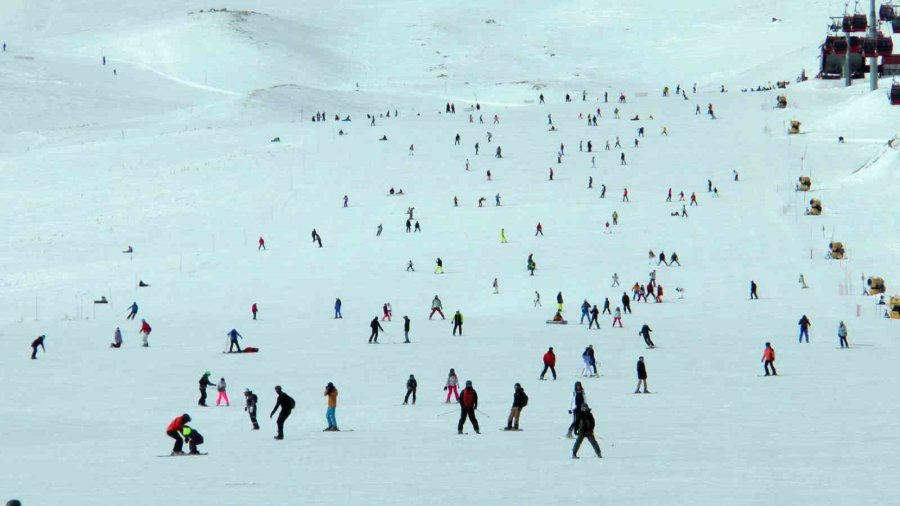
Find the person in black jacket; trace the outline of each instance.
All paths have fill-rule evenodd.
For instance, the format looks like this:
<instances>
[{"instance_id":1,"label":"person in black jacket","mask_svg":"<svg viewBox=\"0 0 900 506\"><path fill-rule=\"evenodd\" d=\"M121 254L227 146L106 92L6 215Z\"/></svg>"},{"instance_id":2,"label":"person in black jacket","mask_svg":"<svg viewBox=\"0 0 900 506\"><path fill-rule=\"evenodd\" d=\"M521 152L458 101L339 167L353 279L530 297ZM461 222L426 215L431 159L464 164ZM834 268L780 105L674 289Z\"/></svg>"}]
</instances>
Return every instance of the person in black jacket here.
<instances>
[{"instance_id":1,"label":"person in black jacket","mask_svg":"<svg viewBox=\"0 0 900 506\"><path fill-rule=\"evenodd\" d=\"M522 411L528 402L528 397L524 390L518 382L514 386L514 394L512 407L508 419L506 428L503 430L519 430L519 419Z\"/></svg>"},{"instance_id":2,"label":"person in black jacket","mask_svg":"<svg viewBox=\"0 0 900 506\"><path fill-rule=\"evenodd\" d=\"M577 427L578 417L582 405L586 404L586 395L580 381L576 381L574 387L572 398L570 405L569 414L573 415L573 420L567 432L567 438L573 438L573 432Z\"/></svg>"},{"instance_id":3,"label":"person in black jacket","mask_svg":"<svg viewBox=\"0 0 900 506\"><path fill-rule=\"evenodd\" d=\"M590 312L591 317L589 323L588 329L591 329L591 325L595 325L599 331L599 324L598 319L600 312L596 305L594 305ZM608 298L607 300L607 306L608 304Z\"/></svg>"},{"instance_id":4,"label":"person in black jacket","mask_svg":"<svg viewBox=\"0 0 900 506\"><path fill-rule=\"evenodd\" d=\"M37 350L39 346L46 354L46 350L44 344L45 335L41 335L31 343L32 352L31 359L36 359Z\"/></svg>"},{"instance_id":5,"label":"person in black jacket","mask_svg":"<svg viewBox=\"0 0 900 506\"><path fill-rule=\"evenodd\" d=\"M203 406L207 406L206 401L207 395L206 388L215 384L208 380L212 372L206 371L202 376L199 381L200 399L199 397L198 405Z\"/></svg>"},{"instance_id":6,"label":"person in black jacket","mask_svg":"<svg viewBox=\"0 0 900 506\"><path fill-rule=\"evenodd\" d=\"M410 319L408 316L404 315L403 317L404 321L404 335L405 339L404 343L410 343L409 337L410 325Z\"/></svg>"},{"instance_id":7,"label":"person in black jacket","mask_svg":"<svg viewBox=\"0 0 900 506\"><path fill-rule=\"evenodd\" d=\"M416 402L417 381L412 373L406 383L407 392L406 393L403 404L407 406L410 396L412 396L412 404L414 405Z\"/></svg>"},{"instance_id":8,"label":"person in black jacket","mask_svg":"<svg viewBox=\"0 0 900 506\"><path fill-rule=\"evenodd\" d=\"M246 404L244 410L248 412L253 429L251 430L259 430L259 426L257 420L257 405L258 399L257 395L253 393L250 389L245 389L245 392L244 392Z\"/></svg>"},{"instance_id":9,"label":"person in black jacket","mask_svg":"<svg viewBox=\"0 0 900 506\"><path fill-rule=\"evenodd\" d=\"M577 438L573 447L572 454L573 459L580 458L576 455L585 437L589 441L595 451L598 458L602 458L601 450L594 436L595 421L590 409L587 404L582 404L576 420L576 430Z\"/></svg>"},{"instance_id":10,"label":"person in black jacket","mask_svg":"<svg viewBox=\"0 0 900 506\"><path fill-rule=\"evenodd\" d=\"M642 327L639 333L643 338L645 342L649 348L655 348L655 345L650 338L650 334L653 330L645 323Z\"/></svg>"},{"instance_id":11,"label":"person in black jacket","mask_svg":"<svg viewBox=\"0 0 900 506\"><path fill-rule=\"evenodd\" d=\"M610 307L610 302L607 296L604 301L604 305L603 307L602 314L612 314Z\"/></svg>"},{"instance_id":12,"label":"person in black jacket","mask_svg":"<svg viewBox=\"0 0 900 506\"><path fill-rule=\"evenodd\" d=\"M183 433L185 443L187 443L189 447L189 454L196 455L200 454L197 446L204 443L204 439L202 435L191 427L187 425L185 425L182 430L182 435Z\"/></svg>"},{"instance_id":13,"label":"person in black jacket","mask_svg":"<svg viewBox=\"0 0 900 506\"><path fill-rule=\"evenodd\" d=\"M623 306L623 312L627 314L629 314L632 312L630 306L630 299L625 291L624 293L623 291L622 299L621 299Z\"/></svg>"},{"instance_id":14,"label":"person in black jacket","mask_svg":"<svg viewBox=\"0 0 900 506\"><path fill-rule=\"evenodd\" d=\"M378 342L378 335L379 331L383 331L385 330L381 327L377 316L370 322L371 334L368 341L370 344L374 342L376 345Z\"/></svg>"},{"instance_id":15,"label":"person in black jacket","mask_svg":"<svg viewBox=\"0 0 900 506\"><path fill-rule=\"evenodd\" d=\"M284 423L291 413L295 406L295 400L283 392L281 386L276 386L275 391L277 394L277 401L270 415L270 419L274 415L275 411L282 408L276 421L278 432L274 439L282 440L284 438L283 433L283 427Z\"/></svg>"},{"instance_id":16,"label":"person in black jacket","mask_svg":"<svg viewBox=\"0 0 900 506\"><path fill-rule=\"evenodd\" d=\"M634 393L636 394L640 393L641 387L643 383L643 393L649 393L647 385L647 373L644 361L644 357L640 356L637 363L637 369L638 383L636 389Z\"/></svg>"},{"instance_id":17,"label":"person in black jacket","mask_svg":"<svg viewBox=\"0 0 900 506\"><path fill-rule=\"evenodd\" d=\"M757 290L757 285L755 281L751 280L750 291L750 299L758 299Z\"/></svg>"}]
</instances>

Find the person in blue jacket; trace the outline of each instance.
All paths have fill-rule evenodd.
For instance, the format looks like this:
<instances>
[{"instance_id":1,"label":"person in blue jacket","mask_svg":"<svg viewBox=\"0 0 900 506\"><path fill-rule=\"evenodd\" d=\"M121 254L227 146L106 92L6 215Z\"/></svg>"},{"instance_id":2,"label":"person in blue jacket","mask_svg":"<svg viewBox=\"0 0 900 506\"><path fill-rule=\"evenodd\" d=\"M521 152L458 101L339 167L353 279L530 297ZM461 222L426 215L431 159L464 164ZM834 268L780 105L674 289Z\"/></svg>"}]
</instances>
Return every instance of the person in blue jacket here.
<instances>
[{"instance_id":1,"label":"person in blue jacket","mask_svg":"<svg viewBox=\"0 0 900 506\"><path fill-rule=\"evenodd\" d=\"M336 319L342 318L341 310L342 304L341 299L337 298L334 305L335 316L333 317Z\"/></svg>"},{"instance_id":2,"label":"person in blue jacket","mask_svg":"<svg viewBox=\"0 0 900 506\"><path fill-rule=\"evenodd\" d=\"M590 305L588 301L584 300L581 306L581 317L580 324L583 324L585 317L590 321L591 320L590 315Z\"/></svg>"},{"instance_id":3,"label":"person in blue jacket","mask_svg":"<svg viewBox=\"0 0 900 506\"><path fill-rule=\"evenodd\" d=\"M231 353L234 347L236 347L239 354L242 350L238 343L238 339L243 337L235 330L237 329L233 329L226 334L230 337L230 343L228 352Z\"/></svg>"},{"instance_id":4,"label":"person in blue jacket","mask_svg":"<svg viewBox=\"0 0 900 506\"><path fill-rule=\"evenodd\" d=\"M134 319L138 311L138 306L136 302L132 302L134 303L127 309L131 312L127 315L127 319Z\"/></svg>"}]
</instances>

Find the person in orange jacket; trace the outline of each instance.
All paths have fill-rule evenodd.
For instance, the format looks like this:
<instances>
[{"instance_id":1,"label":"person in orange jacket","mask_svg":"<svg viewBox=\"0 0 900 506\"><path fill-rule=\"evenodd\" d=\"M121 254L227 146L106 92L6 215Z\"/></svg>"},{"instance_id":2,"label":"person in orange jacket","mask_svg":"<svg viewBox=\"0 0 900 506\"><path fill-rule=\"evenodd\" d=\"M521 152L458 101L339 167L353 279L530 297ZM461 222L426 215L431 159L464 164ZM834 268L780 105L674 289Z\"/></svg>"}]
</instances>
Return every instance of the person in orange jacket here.
<instances>
[{"instance_id":1,"label":"person in orange jacket","mask_svg":"<svg viewBox=\"0 0 900 506\"><path fill-rule=\"evenodd\" d=\"M190 415L185 413L185 414L175 417L167 427L166 432L169 437L175 439L175 442L171 455L183 455L184 453L182 449L183 447L182 431L186 423L191 421Z\"/></svg>"},{"instance_id":2,"label":"person in orange jacket","mask_svg":"<svg viewBox=\"0 0 900 506\"><path fill-rule=\"evenodd\" d=\"M338 391L332 382L329 382L325 388L324 395L328 398L327 402L326 419L329 426L323 431L339 431L336 420L336 406L338 394Z\"/></svg>"},{"instance_id":3,"label":"person in orange jacket","mask_svg":"<svg viewBox=\"0 0 900 506\"><path fill-rule=\"evenodd\" d=\"M764 362L765 376L770 376L769 368L771 368L771 375L778 375L774 366L775 356L775 352L770 343L766 341L764 351L761 362Z\"/></svg>"},{"instance_id":4,"label":"person in orange jacket","mask_svg":"<svg viewBox=\"0 0 900 506\"><path fill-rule=\"evenodd\" d=\"M540 376L540 380L544 380L544 377L548 369L551 371L554 381L557 377L555 369L556 357L552 347L550 347L547 352L543 356L543 360L544 368Z\"/></svg>"}]
</instances>

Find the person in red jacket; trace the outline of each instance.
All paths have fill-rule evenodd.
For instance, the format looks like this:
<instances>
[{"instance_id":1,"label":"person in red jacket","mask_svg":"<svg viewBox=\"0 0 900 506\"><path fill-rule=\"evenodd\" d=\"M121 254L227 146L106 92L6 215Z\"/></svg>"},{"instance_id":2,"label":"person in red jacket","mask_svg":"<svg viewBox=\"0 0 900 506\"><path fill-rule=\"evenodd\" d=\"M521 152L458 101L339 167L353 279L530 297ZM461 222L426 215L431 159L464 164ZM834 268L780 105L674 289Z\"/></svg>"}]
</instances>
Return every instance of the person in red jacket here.
<instances>
[{"instance_id":1,"label":"person in red jacket","mask_svg":"<svg viewBox=\"0 0 900 506\"><path fill-rule=\"evenodd\" d=\"M774 350L769 342L766 342L764 351L761 362L764 362L765 376L770 376L769 368L771 368L771 375L777 375L774 365L775 358L775 354Z\"/></svg>"},{"instance_id":2,"label":"person in red jacket","mask_svg":"<svg viewBox=\"0 0 900 506\"><path fill-rule=\"evenodd\" d=\"M142 337L143 347L149 347L148 341L148 337L152 329L146 320L142 319L141 330L140 328L140 333Z\"/></svg>"},{"instance_id":3,"label":"person in red jacket","mask_svg":"<svg viewBox=\"0 0 900 506\"><path fill-rule=\"evenodd\" d=\"M544 377L548 369L551 371L554 381L557 377L555 370L556 357L551 346L543 356L544 368L540 376L540 380L544 380Z\"/></svg>"},{"instance_id":4,"label":"person in red jacket","mask_svg":"<svg viewBox=\"0 0 900 506\"><path fill-rule=\"evenodd\" d=\"M477 434L480 434L478 422L475 416L475 411L478 405L478 398L477 393L474 389L470 380L467 380L465 388L461 394L459 399L459 403L461 408L461 416L458 425L458 434L463 434L463 427L467 417L470 420Z\"/></svg>"},{"instance_id":5,"label":"person in red jacket","mask_svg":"<svg viewBox=\"0 0 900 506\"><path fill-rule=\"evenodd\" d=\"M253 320L256 320L257 318L258 308L257 303L253 303L251 307L252 317L253 315Z\"/></svg>"},{"instance_id":6,"label":"person in red jacket","mask_svg":"<svg viewBox=\"0 0 900 506\"><path fill-rule=\"evenodd\" d=\"M183 449L182 431L186 423L191 421L190 415L185 413L185 414L175 417L167 427L166 432L169 437L175 439L175 443L171 455L184 455Z\"/></svg>"},{"instance_id":7,"label":"person in red jacket","mask_svg":"<svg viewBox=\"0 0 900 506\"><path fill-rule=\"evenodd\" d=\"M258 251L261 250L266 250L265 241L263 237L261 236L260 235L258 242Z\"/></svg>"}]
</instances>

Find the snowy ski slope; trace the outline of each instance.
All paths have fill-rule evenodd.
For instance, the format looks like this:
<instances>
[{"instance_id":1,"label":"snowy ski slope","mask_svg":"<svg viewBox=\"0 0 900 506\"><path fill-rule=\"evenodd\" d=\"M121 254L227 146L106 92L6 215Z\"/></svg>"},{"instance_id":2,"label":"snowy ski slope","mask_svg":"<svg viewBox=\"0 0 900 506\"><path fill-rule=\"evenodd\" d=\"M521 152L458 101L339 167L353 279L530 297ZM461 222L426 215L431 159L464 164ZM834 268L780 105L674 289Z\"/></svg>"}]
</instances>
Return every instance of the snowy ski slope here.
<instances>
[{"instance_id":1,"label":"snowy ski slope","mask_svg":"<svg viewBox=\"0 0 900 506\"><path fill-rule=\"evenodd\" d=\"M739 89L815 73L824 23L843 6L825 0L590 2L245 1L241 3L12 0L0 3L0 79L5 114L0 117L0 200L3 209L0 326L0 499L19 498L27 505L557 504L596 500L604 504L885 504L896 503L899 444L893 430L900 412L891 398L900 332L862 292L861 276L883 276L892 295L900 284L898 214L893 210L900 154L886 143L898 134L898 108L888 106L884 91L812 80L788 86L789 108L773 109L777 92L741 93ZM583 379L605 458L570 460L568 403L586 345L596 349L602 377ZM599 332L578 324L581 301L614 303L654 268L666 292L664 304L636 303L619 330L604 315ZM456 436L457 407L444 404L443 386L451 366L479 392L482 435ZM158 459L172 448L164 427L185 411L206 440L203 459ZM199 408L196 383L205 369L228 381L231 407ZM282 441L273 441L275 384L297 399ZM519 433L502 433L516 381L529 393ZM354 432L322 433L327 381L339 387L338 424ZM389 301L395 314L378 346L366 344L369 322ZM261 431L251 431L241 394L248 386L259 395ZM664 201L668 188L699 196L687 218L670 216L682 203ZM260 354L222 355L233 327ZM652 395L634 395L635 361L645 356ZM560 379L538 382L543 352L553 346ZM765 341L777 351L778 378L761 377ZM562 290L569 326L548 326L557 292ZM681 268L648 262L647 250L679 253ZM813 323L810 344L797 344L797 320L805 313ZM409 373L419 379L418 403L401 406ZM845 242L847 260L824 260L831 240ZM435 293L443 300L447 321L426 319ZM458 309L465 315L464 337L452 337L449 318ZM45 333L47 352L29 361L29 342ZM406 208L413 207L423 232L405 234ZM153 325L149 348L140 348L140 317ZM647 350L636 331L649 324L658 349ZM848 324L850 350L838 350L838 321ZM661 97L662 87L686 86L689 99ZM812 196L825 204L822 217L802 215ZM793 191L799 175L813 177L813 193ZM402 315L412 318L411 345L402 344ZM109 349L116 326L124 333L123 349ZM803 121L802 135L786 136L790 119ZM600 107L596 128L577 118ZM748 301L750 279L759 283L760 301ZM137 321L124 320L133 300L141 306ZM342 298L344 319L331 319L336 297ZM602 232L613 211L620 217L611 235ZM718 120L693 113L713 103ZM532 278L524 268L532 252L539 268ZM444 259L445 275L432 274L436 257ZM322 235L323 249L310 242L312 228ZM719 189L719 199L706 192L707 178ZM328 122L310 122L316 111L325 111ZM603 150L619 136L625 149ZM632 147L639 126L647 135ZM595 153L578 151L590 139Z\"/></svg>"}]
</instances>

